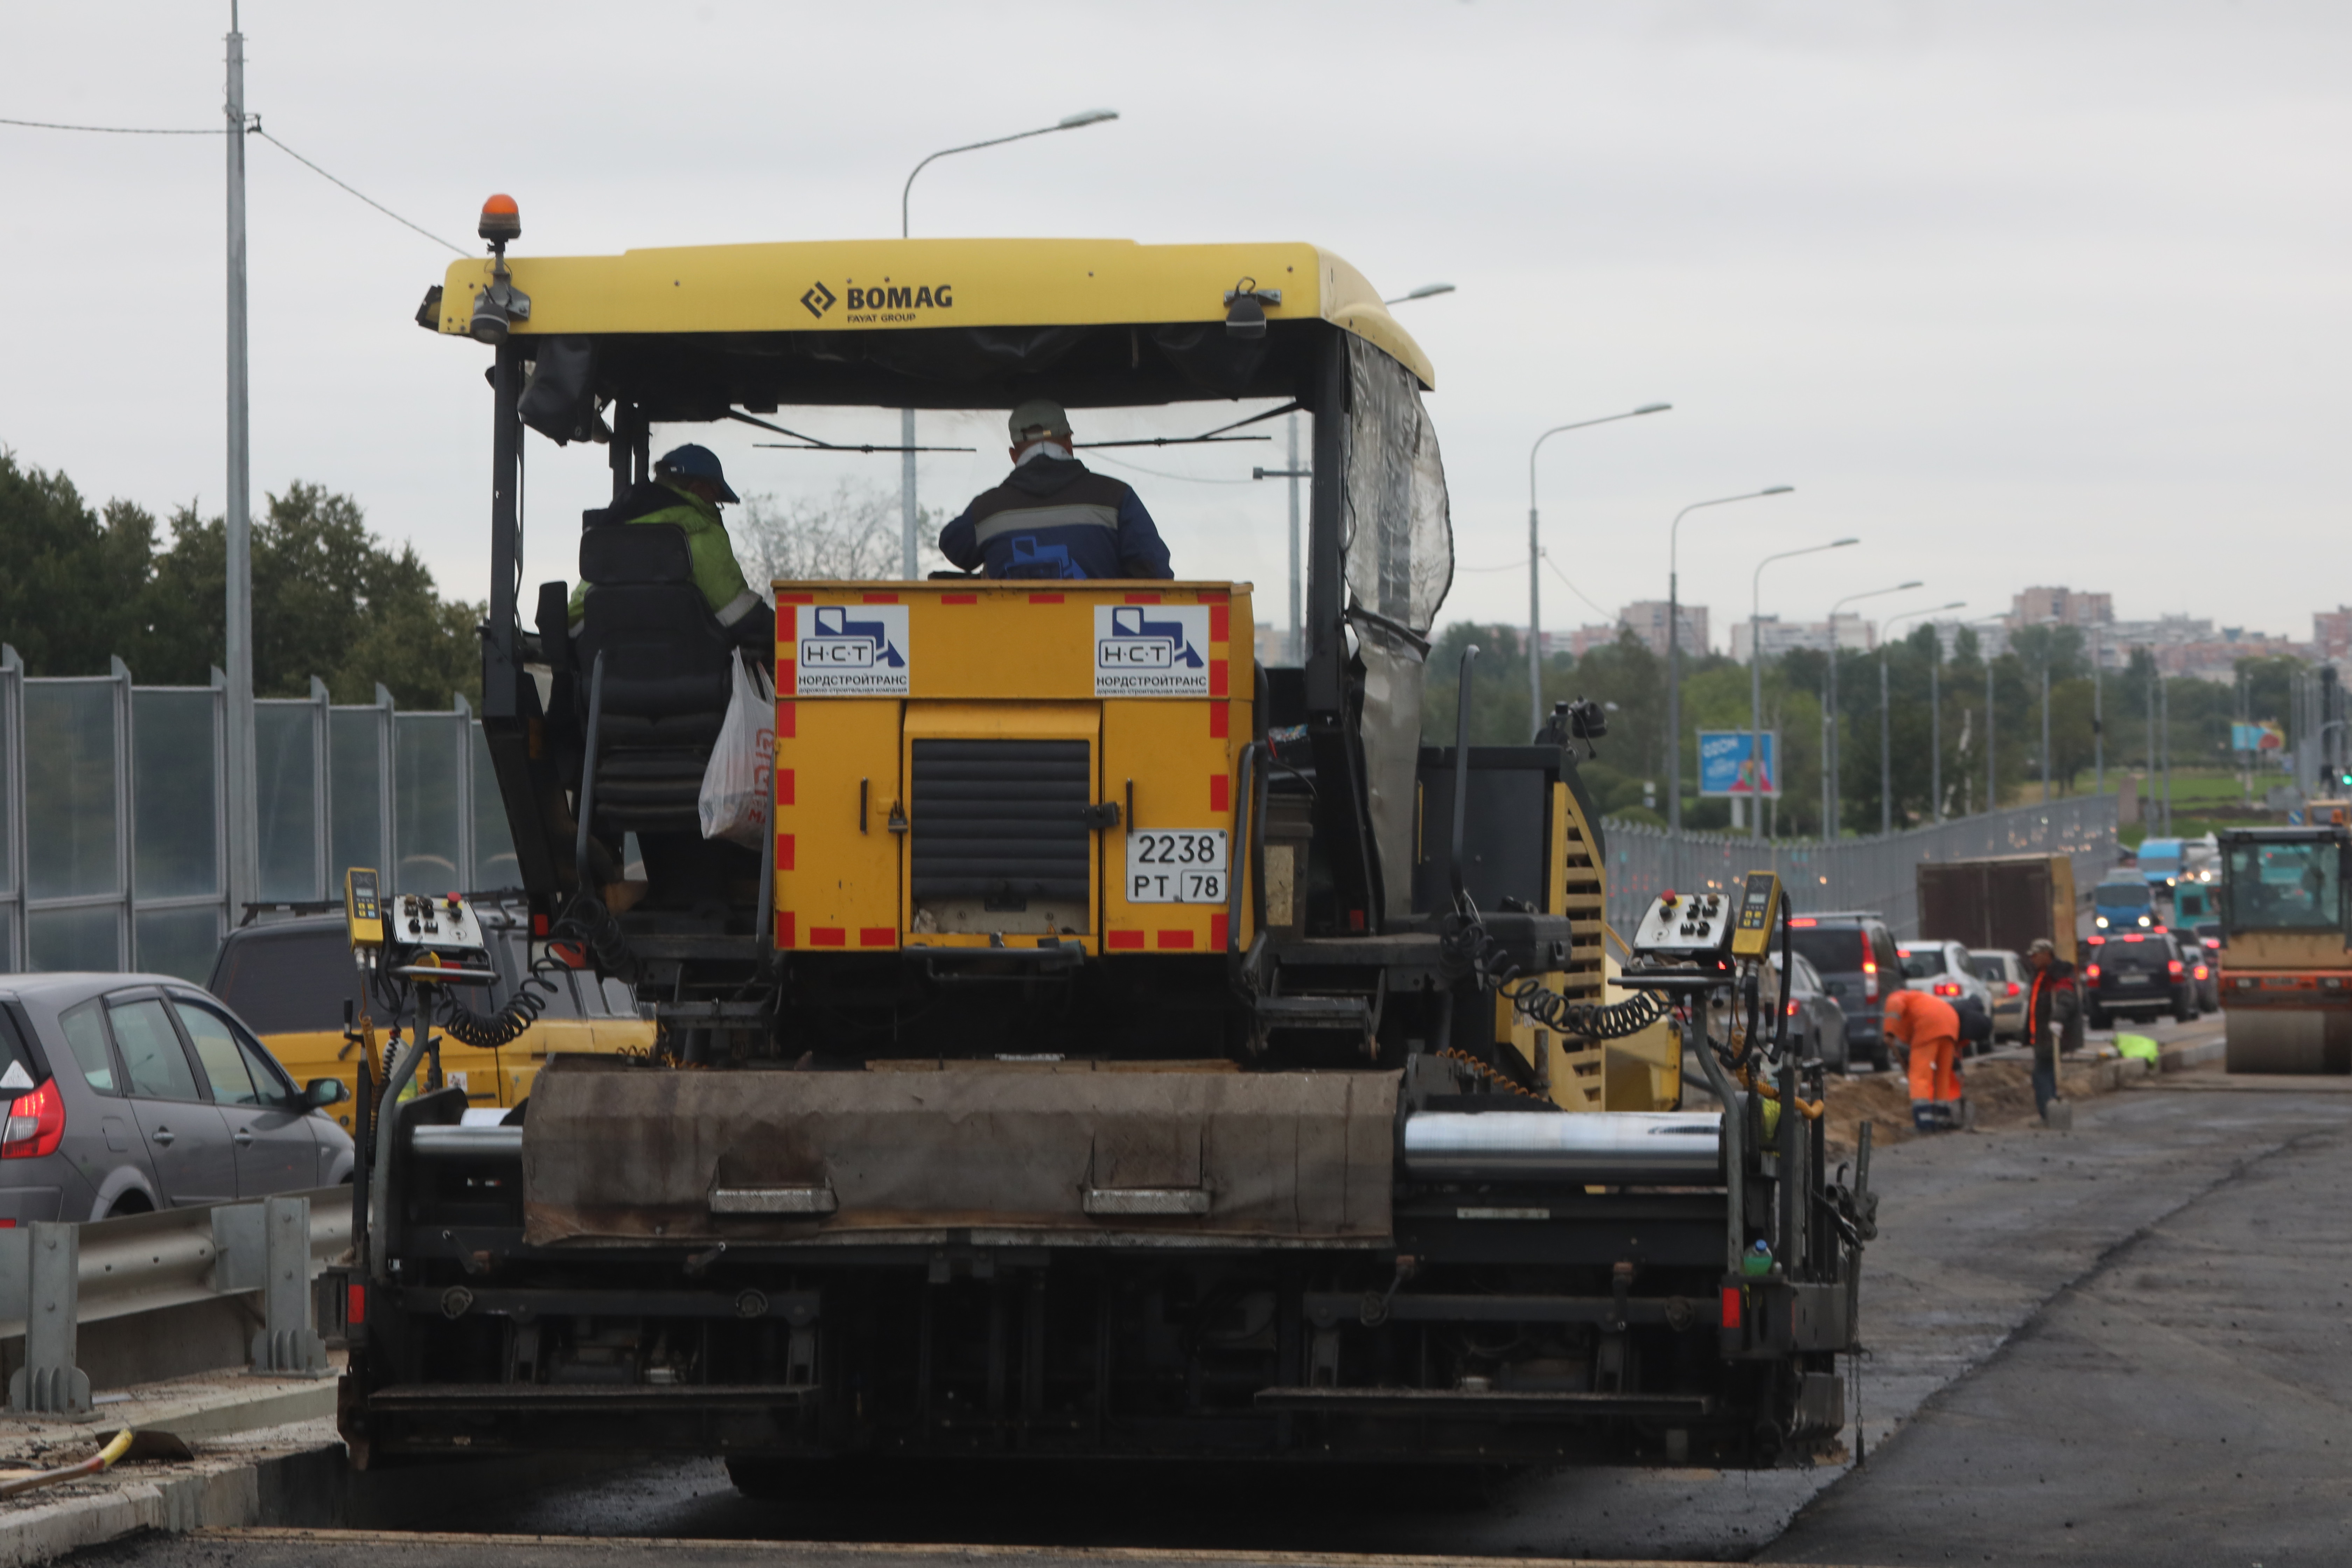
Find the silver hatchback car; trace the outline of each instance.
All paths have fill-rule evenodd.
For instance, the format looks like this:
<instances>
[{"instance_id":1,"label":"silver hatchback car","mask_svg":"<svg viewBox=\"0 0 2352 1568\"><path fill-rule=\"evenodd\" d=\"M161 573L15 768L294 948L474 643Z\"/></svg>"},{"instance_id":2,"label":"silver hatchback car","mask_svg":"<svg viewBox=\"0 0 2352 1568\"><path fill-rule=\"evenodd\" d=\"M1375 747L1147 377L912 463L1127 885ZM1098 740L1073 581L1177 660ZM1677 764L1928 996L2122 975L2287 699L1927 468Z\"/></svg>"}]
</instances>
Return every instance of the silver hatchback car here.
<instances>
[{"instance_id":1,"label":"silver hatchback car","mask_svg":"<svg viewBox=\"0 0 2352 1568\"><path fill-rule=\"evenodd\" d=\"M46 973L0 978L0 1226L40 1220L81 1220L335 1185L351 1178L355 1157L352 1137L316 1111L344 1098L341 1082L326 1079L299 1090L267 1050L225 1005L184 982L159 974Z\"/></svg>"}]
</instances>

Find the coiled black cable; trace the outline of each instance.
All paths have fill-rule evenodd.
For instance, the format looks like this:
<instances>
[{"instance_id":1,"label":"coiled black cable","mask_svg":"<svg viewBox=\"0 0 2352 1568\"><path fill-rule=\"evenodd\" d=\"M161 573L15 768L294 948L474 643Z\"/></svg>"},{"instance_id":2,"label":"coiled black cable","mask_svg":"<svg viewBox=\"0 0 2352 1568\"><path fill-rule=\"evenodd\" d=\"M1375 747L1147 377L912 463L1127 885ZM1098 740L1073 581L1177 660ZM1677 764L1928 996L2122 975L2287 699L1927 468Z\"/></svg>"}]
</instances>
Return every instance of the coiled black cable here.
<instances>
[{"instance_id":1,"label":"coiled black cable","mask_svg":"<svg viewBox=\"0 0 2352 1568\"><path fill-rule=\"evenodd\" d=\"M1502 943L1485 928L1475 907L1466 904L1447 919L1441 941L1442 962L1452 973L1471 975L1483 989L1492 991L1509 1001L1517 1013L1565 1036L1598 1040L1626 1038L1642 1031L1667 1016L1671 1005L1660 994L1644 992L1616 1004L1577 1002L1546 986L1537 977L1526 977Z\"/></svg>"},{"instance_id":2,"label":"coiled black cable","mask_svg":"<svg viewBox=\"0 0 2352 1568\"><path fill-rule=\"evenodd\" d=\"M1666 1000L1656 993L1640 993L1623 1002L1612 1004L1579 1003L1548 988L1533 978L1497 989L1517 1012L1566 1036L1599 1040L1629 1038L1666 1016L1670 1007Z\"/></svg>"},{"instance_id":3,"label":"coiled black cable","mask_svg":"<svg viewBox=\"0 0 2352 1568\"><path fill-rule=\"evenodd\" d=\"M441 987L436 1016L446 1035L469 1047L495 1050L512 1043L536 1023L556 990L555 983L541 973L541 966L555 961L544 959L535 963L503 1008L486 1016L474 1012L454 988Z\"/></svg>"},{"instance_id":4,"label":"coiled black cable","mask_svg":"<svg viewBox=\"0 0 2352 1568\"><path fill-rule=\"evenodd\" d=\"M512 1043L535 1024L560 989L555 975L574 966L555 955L558 945L572 945L593 958L598 971L625 976L634 973L635 963L617 919L597 899L583 893L572 901L551 926L546 945L503 1008L488 1016L475 1013L454 989L442 988L436 1017L446 1034L465 1045L494 1051Z\"/></svg>"}]
</instances>

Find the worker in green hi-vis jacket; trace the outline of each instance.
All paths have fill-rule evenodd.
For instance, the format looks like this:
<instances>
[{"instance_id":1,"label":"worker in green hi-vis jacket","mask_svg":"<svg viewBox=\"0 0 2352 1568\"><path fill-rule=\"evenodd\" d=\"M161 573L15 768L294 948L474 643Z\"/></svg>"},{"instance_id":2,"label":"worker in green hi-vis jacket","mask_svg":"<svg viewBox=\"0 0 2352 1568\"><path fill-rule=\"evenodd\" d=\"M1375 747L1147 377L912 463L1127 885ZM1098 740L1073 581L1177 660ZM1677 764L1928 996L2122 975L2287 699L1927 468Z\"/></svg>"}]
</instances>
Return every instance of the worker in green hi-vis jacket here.
<instances>
[{"instance_id":1,"label":"worker in green hi-vis jacket","mask_svg":"<svg viewBox=\"0 0 2352 1568\"><path fill-rule=\"evenodd\" d=\"M740 499L727 483L719 457L699 444L687 444L662 456L655 465L653 482L635 486L605 513L605 523L670 523L682 529L689 547L693 580L720 624L740 646L768 647L773 643L773 613L764 597L749 587L719 511L721 504L737 502ZM583 583L575 587L569 600L569 617L575 629L583 617L585 599L593 585Z\"/></svg>"}]
</instances>

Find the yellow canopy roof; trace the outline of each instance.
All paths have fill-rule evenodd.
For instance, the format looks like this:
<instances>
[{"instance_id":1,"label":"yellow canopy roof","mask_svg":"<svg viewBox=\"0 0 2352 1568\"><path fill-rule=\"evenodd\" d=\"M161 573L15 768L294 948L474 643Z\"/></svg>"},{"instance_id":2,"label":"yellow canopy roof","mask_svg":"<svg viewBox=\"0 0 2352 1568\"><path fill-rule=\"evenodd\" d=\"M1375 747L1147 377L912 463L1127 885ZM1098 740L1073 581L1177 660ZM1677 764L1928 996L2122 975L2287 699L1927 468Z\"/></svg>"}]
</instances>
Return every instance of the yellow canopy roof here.
<instances>
[{"instance_id":1,"label":"yellow canopy roof","mask_svg":"<svg viewBox=\"0 0 2352 1568\"><path fill-rule=\"evenodd\" d=\"M1320 318L1385 351L1432 388L1434 372L1426 355L1396 321L1365 277L1339 257L1307 244L1150 245L1115 239L877 239L730 245L630 250L616 256L509 258L514 284L531 298L531 317L512 329L519 335L857 333L944 328L1021 328L1223 322L1226 292L1248 279L1259 289L1281 290L1281 303L1265 307L1269 322ZM487 258L454 262L446 274L438 326L444 334L467 334L474 293L491 281L491 263Z\"/></svg>"}]
</instances>

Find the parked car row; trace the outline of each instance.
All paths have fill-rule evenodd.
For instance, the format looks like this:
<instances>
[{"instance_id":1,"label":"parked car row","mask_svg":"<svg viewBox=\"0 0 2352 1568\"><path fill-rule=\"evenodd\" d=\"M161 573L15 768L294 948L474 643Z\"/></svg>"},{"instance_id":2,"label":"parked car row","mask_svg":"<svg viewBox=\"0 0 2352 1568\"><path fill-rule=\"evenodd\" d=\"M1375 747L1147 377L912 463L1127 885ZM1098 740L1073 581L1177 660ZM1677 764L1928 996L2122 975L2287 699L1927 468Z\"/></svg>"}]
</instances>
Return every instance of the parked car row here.
<instances>
[{"instance_id":1,"label":"parked car row","mask_svg":"<svg viewBox=\"0 0 2352 1568\"><path fill-rule=\"evenodd\" d=\"M1826 996L1834 1001L1843 1014L1849 1056L1864 1058L1882 1071L1892 1064L1882 1028L1885 995L1905 985L1901 955L1885 920L1866 910L1796 915L1790 920L1791 946L1815 970Z\"/></svg>"},{"instance_id":2,"label":"parked car row","mask_svg":"<svg viewBox=\"0 0 2352 1568\"><path fill-rule=\"evenodd\" d=\"M1791 940L1799 963L1789 994L1790 1030L1807 1057L1817 1057L1843 1072L1867 1061L1883 1071L1899 1058L1882 1035L1885 999L1897 986L1922 990L1959 1006L1980 1005L1990 1017L1994 1043L2027 1039L2033 975L2021 953L2002 949L1972 949L1952 941L1895 942L1882 918L1865 911L1833 911L1793 917ZM2218 954L2201 939L2165 929L2153 901L2126 904L2126 893L2108 906L2106 934L2092 936L2082 978L2089 1026L2108 1028L2114 1017L2169 1012L2186 1020L2219 1006ZM2149 927L2137 925L2144 911Z\"/></svg>"}]
</instances>

